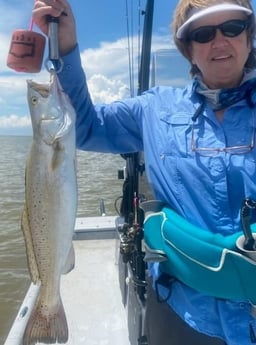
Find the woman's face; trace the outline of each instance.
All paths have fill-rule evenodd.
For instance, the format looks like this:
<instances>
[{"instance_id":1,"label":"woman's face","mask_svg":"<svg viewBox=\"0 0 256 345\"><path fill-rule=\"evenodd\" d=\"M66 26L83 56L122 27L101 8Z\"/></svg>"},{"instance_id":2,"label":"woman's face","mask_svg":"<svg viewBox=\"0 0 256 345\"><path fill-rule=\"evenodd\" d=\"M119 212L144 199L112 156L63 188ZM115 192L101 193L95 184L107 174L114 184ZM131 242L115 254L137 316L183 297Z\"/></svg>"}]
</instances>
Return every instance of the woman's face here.
<instances>
[{"instance_id":1,"label":"woman's face","mask_svg":"<svg viewBox=\"0 0 256 345\"><path fill-rule=\"evenodd\" d=\"M239 85L243 76L244 66L251 50L251 46L248 40L246 29L242 33L235 37L228 37L223 35L219 29L217 29L216 36L210 42L204 43L200 43L193 41L190 42L190 54L192 63L196 65L201 72L204 83L211 89L235 87ZM211 25L218 25L227 21L235 19L239 19L243 20L247 18L242 12L236 11L230 11L207 16L203 17L192 23L189 32L202 26Z\"/></svg>"}]
</instances>

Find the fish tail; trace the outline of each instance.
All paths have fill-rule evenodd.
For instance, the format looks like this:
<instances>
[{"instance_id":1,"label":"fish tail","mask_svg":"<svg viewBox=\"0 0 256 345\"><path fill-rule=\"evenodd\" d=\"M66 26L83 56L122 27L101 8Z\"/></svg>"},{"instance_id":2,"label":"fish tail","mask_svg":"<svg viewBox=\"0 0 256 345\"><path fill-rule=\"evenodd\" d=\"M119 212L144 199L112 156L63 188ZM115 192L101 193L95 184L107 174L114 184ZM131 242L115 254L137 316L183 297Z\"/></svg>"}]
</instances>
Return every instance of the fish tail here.
<instances>
[{"instance_id":1,"label":"fish tail","mask_svg":"<svg viewBox=\"0 0 256 345\"><path fill-rule=\"evenodd\" d=\"M43 305L38 303L34 309L29 319L24 333L22 345L34 345L38 343L50 344L57 343L63 344L67 342L68 338L68 327L65 313L63 305L61 299L57 305L50 309Z\"/></svg>"}]
</instances>

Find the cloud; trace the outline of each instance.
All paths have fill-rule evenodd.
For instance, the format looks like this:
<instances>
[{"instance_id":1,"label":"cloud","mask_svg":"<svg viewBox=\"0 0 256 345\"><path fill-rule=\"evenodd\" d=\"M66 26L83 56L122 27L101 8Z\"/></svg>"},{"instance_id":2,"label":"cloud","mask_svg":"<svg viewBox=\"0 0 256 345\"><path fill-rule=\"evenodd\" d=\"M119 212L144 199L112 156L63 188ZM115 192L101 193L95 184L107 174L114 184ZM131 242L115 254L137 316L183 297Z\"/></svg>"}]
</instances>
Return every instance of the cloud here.
<instances>
[{"instance_id":1,"label":"cloud","mask_svg":"<svg viewBox=\"0 0 256 345\"><path fill-rule=\"evenodd\" d=\"M113 79L108 79L106 76L98 74L94 74L88 81L88 87L92 96L92 99L95 104L98 103L107 103L115 101L115 100L124 98L129 96L129 91L126 83L125 83L121 80L111 78Z\"/></svg>"},{"instance_id":2,"label":"cloud","mask_svg":"<svg viewBox=\"0 0 256 345\"><path fill-rule=\"evenodd\" d=\"M32 134L31 125L31 121L29 116L20 116L12 114L13 115L5 116L0 116L0 135L30 135Z\"/></svg>"},{"instance_id":3,"label":"cloud","mask_svg":"<svg viewBox=\"0 0 256 345\"><path fill-rule=\"evenodd\" d=\"M10 41L10 37L6 35L0 33L0 48L1 52L0 57L0 73L8 70L7 65L6 67L7 56L9 49Z\"/></svg>"},{"instance_id":4,"label":"cloud","mask_svg":"<svg viewBox=\"0 0 256 345\"><path fill-rule=\"evenodd\" d=\"M99 73L104 72L105 75L113 75L116 77L122 78L127 77L128 67L128 57L127 42L124 38L114 42L102 42L98 48L92 49L88 49L84 50L81 54L82 62L83 66L86 70L86 72L89 77L95 74Z\"/></svg>"},{"instance_id":5,"label":"cloud","mask_svg":"<svg viewBox=\"0 0 256 345\"><path fill-rule=\"evenodd\" d=\"M0 117L0 128L4 129L13 128L26 128L31 126L31 122L30 118L26 116L22 116L20 117L16 115L9 115L11 116L6 116Z\"/></svg>"},{"instance_id":6,"label":"cloud","mask_svg":"<svg viewBox=\"0 0 256 345\"><path fill-rule=\"evenodd\" d=\"M129 61L127 47L127 42L124 38L114 42L102 42L98 48L84 50L81 54L82 65L86 73L89 89L93 100L98 103L102 102L105 103L121 98L129 93L129 72L128 65Z\"/></svg>"},{"instance_id":7,"label":"cloud","mask_svg":"<svg viewBox=\"0 0 256 345\"><path fill-rule=\"evenodd\" d=\"M10 70L6 65L6 61L12 33L16 29L28 29L30 24L31 12L34 2L32 1L23 1L21 10L21 0L0 0L1 15L0 30L0 134L4 131L8 134L8 129L13 132L27 128L31 128L27 103L26 90L26 79L31 78L38 80L45 81L49 80L49 74L44 70L39 74L35 75L18 73ZM127 46L127 38L121 38L113 42L101 42L97 48L91 49L86 49L81 52L82 64L87 76L87 79L91 95L95 103L107 103L130 95L131 93L136 94L139 57L137 37L132 37L135 44L133 48L134 55L132 60L133 70L133 76L131 79L135 81L130 86L129 65L129 58ZM164 59L158 60L159 73L155 83L163 84L170 83L176 86L183 86L189 79L180 77L180 70L184 74L183 66L179 61L163 63ZM153 35L152 42L152 52L174 48L170 28L164 26L156 28L158 33ZM253 0L253 5L255 8L255 0ZM82 33L84 36L84 29Z\"/></svg>"},{"instance_id":8,"label":"cloud","mask_svg":"<svg viewBox=\"0 0 256 345\"><path fill-rule=\"evenodd\" d=\"M81 58L83 67L86 72L90 93L95 103L105 103L130 96L129 60L127 46L127 39L123 38L113 42L102 42L98 48L92 49L87 49L81 52ZM47 71L43 70L35 76L30 74L16 73L5 67L0 70L0 135L4 129L9 134L8 128L13 131L15 128L20 131L24 128L24 131L31 127L28 112L26 89L27 91L26 79L35 79L45 82L49 79L49 75ZM153 36L152 50L171 48L170 36L159 36ZM134 67L134 85L132 85L136 94L139 56L136 46L134 49L133 63ZM9 39L4 34L2 38L6 46ZM6 61L1 61L5 65Z\"/></svg>"},{"instance_id":9,"label":"cloud","mask_svg":"<svg viewBox=\"0 0 256 345\"><path fill-rule=\"evenodd\" d=\"M89 89L94 102L101 102L105 103L128 96L131 94L136 94L137 88L138 71L140 62L140 56L137 45L133 49L133 56L131 56L129 61L129 53L127 47L127 40L125 37L114 42L102 42L98 48L92 49L87 49L81 52L82 65L86 73ZM159 36L155 35L152 40L152 51L156 51L160 49L169 49L174 46L172 43L169 35L163 36ZM132 76L131 80L135 82L130 84L129 65L130 61ZM137 43L137 37L132 40Z\"/></svg>"},{"instance_id":10,"label":"cloud","mask_svg":"<svg viewBox=\"0 0 256 345\"><path fill-rule=\"evenodd\" d=\"M20 115L20 116L24 115L28 113L27 98L27 85L26 80L35 78L39 79L39 78L45 81L49 78L49 74L45 71L35 77L31 78L31 74L19 73L14 73L10 72L8 73L0 74L0 102L1 106L0 111L0 116L9 116L13 114Z\"/></svg>"}]
</instances>

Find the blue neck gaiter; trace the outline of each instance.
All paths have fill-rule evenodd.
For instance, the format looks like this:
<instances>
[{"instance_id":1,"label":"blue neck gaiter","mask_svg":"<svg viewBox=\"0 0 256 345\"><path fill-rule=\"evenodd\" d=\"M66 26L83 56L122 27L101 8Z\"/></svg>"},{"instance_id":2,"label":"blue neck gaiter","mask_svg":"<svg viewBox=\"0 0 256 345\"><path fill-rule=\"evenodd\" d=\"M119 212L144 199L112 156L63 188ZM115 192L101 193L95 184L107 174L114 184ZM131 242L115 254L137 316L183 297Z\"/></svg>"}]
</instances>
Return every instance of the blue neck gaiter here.
<instances>
[{"instance_id":1,"label":"blue neck gaiter","mask_svg":"<svg viewBox=\"0 0 256 345\"><path fill-rule=\"evenodd\" d=\"M247 99L248 97L252 98L251 94L254 89L256 94L256 70L245 71L244 77L239 87L227 89L210 89L204 84L200 75L195 75L193 83L193 91L205 97L207 101L210 105L215 111L219 110L224 109L238 102L243 99Z\"/></svg>"}]
</instances>

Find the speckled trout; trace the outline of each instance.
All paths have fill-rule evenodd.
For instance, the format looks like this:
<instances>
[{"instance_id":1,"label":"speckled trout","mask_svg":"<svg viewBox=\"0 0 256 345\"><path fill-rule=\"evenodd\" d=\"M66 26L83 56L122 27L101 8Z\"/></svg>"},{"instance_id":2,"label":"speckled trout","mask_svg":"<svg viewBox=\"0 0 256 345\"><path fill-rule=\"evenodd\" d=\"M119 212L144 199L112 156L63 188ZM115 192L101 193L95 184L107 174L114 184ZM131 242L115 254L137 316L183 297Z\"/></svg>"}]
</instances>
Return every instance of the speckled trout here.
<instances>
[{"instance_id":1,"label":"speckled trout","mask_svg":"<svg viewBox=\"0 0 256 345\"><path fill-rule=\"evenodd\" d=\"M30 345L38 343L52 344L68 342L68 329L66 317L60 293L60 286L61 274L69 272L74 266L74 253L72 239L75 222L77 203L77 189L75 165L75 112L67 96L62 90L56 74L52 71L50 82L45 84L28 80L28 100L33 130L33 140L26 167L25 190L25 204L22 219L22 227L24 234L27 252L28 264L32 282L40 285L39 295L26 327L23 339L23 345Z\"/></svg>"}]
</instances>

